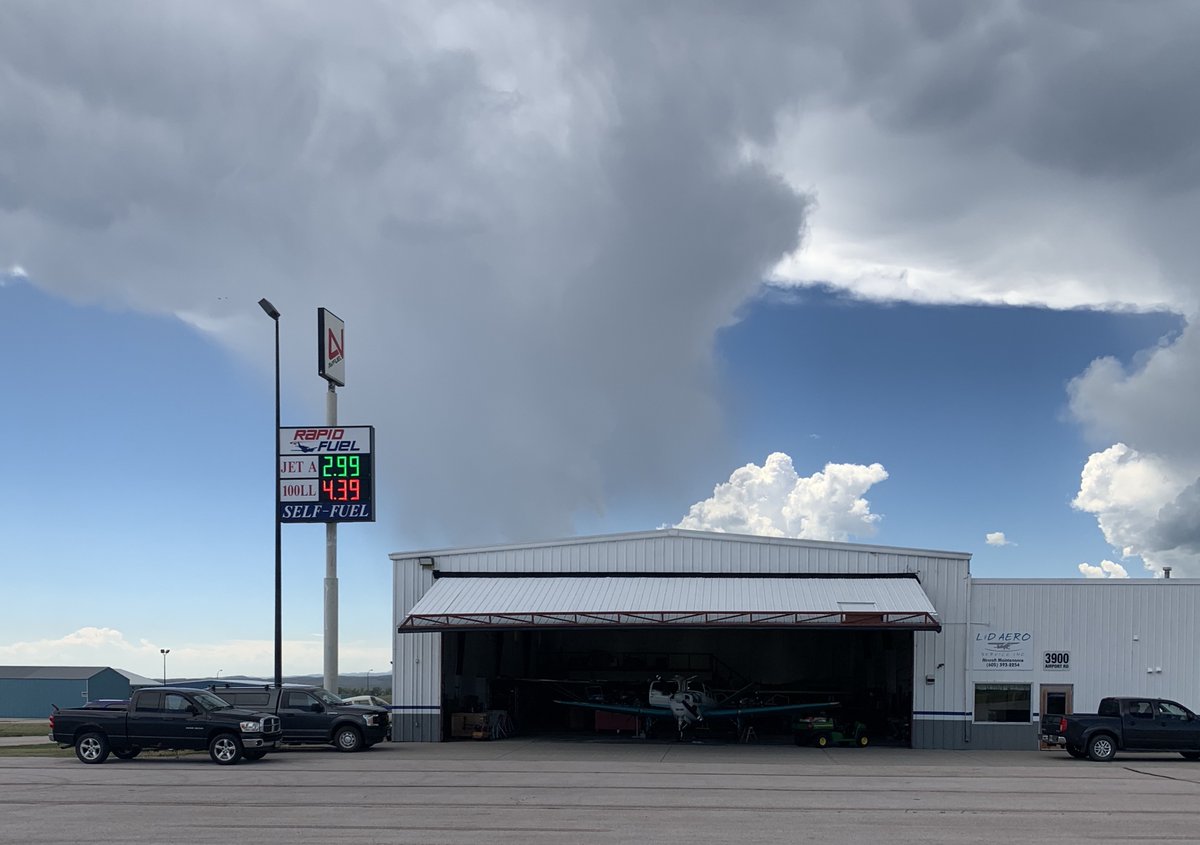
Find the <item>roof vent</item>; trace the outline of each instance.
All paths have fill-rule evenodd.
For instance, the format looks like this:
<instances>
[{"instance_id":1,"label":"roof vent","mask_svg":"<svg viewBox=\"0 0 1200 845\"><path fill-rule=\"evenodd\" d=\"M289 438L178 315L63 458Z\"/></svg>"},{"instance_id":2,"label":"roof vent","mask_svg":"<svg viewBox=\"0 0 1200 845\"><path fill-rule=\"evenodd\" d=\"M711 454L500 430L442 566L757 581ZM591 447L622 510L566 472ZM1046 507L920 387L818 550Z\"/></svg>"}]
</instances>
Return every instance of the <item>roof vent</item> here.
<instances>
[{"instance_id":1,"label":"roof vent","mask_svg":"<svg viewBox=\"0 0 1200 845\"><path fill-rule=\"evenodd\" d=\"M1171 577L1172 567L1170 566L1164 566L1162 569L1164 579L1168 579Z\"/></svg>"}]
</instances>

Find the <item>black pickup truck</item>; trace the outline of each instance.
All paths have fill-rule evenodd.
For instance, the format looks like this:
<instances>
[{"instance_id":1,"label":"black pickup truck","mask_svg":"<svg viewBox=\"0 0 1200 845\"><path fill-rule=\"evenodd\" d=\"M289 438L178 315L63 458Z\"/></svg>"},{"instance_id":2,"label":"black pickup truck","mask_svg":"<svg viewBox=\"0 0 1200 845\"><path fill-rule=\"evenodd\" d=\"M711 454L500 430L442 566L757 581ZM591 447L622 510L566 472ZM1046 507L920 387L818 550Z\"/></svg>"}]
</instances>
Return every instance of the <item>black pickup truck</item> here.
<instances>
[{"instance_id":1,"label":"black pickup truck","mask_svg":"<svg viewBox=\"0 0 1200 845\"><path fill-rule=\"evenodd\" d=\"M233 765L242 759L259 760L282 739L280 721L274 714L235 708L216 696L201 690L181 688L149 688L135 691L129 701L103 701L73 709L57 709L50 717L50 739L63 747L73 747L79 761L90 764L103 763L111 753L121 759L133 759L144 749L208 750L213 761L221 765Z\"/></svg>"},{"instance_id":2,"label":"black pickup truck","mask_svg":"<svg viewBox=\"0 0 1200 845\"><path fill-rule=\"evenodd\" d=\"M366 749L387 738L389 731L389 711L383 707L348 704L322 687L287 683L281 688L272 685L252 686L229 684L216 684L208 687L214 694L236 706L274 713L280 718L283 731L282 741L287 744L333 744L339 751L352 752Z\"/></svg>"},{"instance_id":3,"label":"black pickup truck","mask_svg":"<svg viewBox=\"0 0 1200 845\"><path fill-rule=\"evenodd\" d=\"M1188 760L1200 760L1200 718L1187 708L1173 701L1151 698L1128 698L1109 697L1102 699L1096 714L1048 715L1042 717L1040 737L1044 743L1061 746L1073 757L1105 762L1112 760L1118 751L1149 751L1178 752Z\"/></svg>"}]
</instances>

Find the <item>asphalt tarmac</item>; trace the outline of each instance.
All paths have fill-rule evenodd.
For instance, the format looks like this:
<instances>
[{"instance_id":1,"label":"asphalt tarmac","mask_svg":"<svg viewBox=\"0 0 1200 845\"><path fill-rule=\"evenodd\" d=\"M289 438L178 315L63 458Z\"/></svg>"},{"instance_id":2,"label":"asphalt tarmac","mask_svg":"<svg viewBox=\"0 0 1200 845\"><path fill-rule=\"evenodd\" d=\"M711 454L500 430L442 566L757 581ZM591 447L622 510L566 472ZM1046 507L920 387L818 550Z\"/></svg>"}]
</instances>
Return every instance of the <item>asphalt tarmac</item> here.
<instances>
[{"instance_id":1,"label":"asphalt tarmac","mask_svg":"<svg viewBox=\"0 0 1200 845\"><path fill-rule=\"evenodd\" d=\"M222 768L198 754L84 765L71 758L0 758L0 843L417 843L421 845L562 845L566 843L638 843L644 845L823 843L993 843L1200 842L1200 764L1167 754L1122 755L1109 765L1071 759L1061 752L958 752L879 748L811 748L635 742L582 742L512 739L503 741L381 745L365 753L343 754L329 748L286 749L257 762Z\"/></svg>"}]
</instances>

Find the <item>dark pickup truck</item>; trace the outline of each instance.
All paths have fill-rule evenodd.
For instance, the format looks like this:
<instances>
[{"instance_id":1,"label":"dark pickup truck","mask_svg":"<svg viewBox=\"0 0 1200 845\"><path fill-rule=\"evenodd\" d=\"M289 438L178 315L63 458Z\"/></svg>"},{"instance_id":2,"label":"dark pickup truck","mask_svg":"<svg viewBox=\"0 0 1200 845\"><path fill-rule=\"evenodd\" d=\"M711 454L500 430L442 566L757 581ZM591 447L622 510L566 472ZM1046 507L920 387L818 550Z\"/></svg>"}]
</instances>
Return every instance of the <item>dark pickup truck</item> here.
<instances>
[{"instance_id":1,"label":"dark pickup truck","mask_svg":"<svg viewBox=\"0 0 1200 845\"><path fill-rule=\"evenodd\" d=\"M1097 714L1047 715L1042 717L1040 735L1042 742L1063 747L1072 757L1104 762L1112 760L1118 751L1147 751L1178 752L1188 760L1200 760L1200 718L1187 708L1173 701L1151 698L1127 698L1109 697L1101 700Z\"/></svg>"},{"instance_id":2,"label":"dark pickup truck","mask_svg":"<svg viewBox=\"0 0 1200 845\"><path fill-rule=\"evenodd\" d=\"M256 686L218 684L208 686L214 694L236 706L275 713L281 721L283 733L282 742L289 744L333 744L339 751L352 752L366 749L387 738L389 731L389 711L384 707L348 704L321 687L286 683L281 689L272 685Z\"/></svg>"},{"instance_id":3,"label":"dark pickup truck","mask_svg":"<svg viewBox=\"0 0 1200 845\"><path fill-rule=\"evenodd\" d=\"M73 709L57 709L50 717L50 739L63 747L73 747L80 762L91 764L103 763L111 753L120 759L133 759L144 749L195 750L207 749L213 761L221 765L233 765L242 759L259 760L282 739L280 721L274 714L235 708L216 696L201 690L181 688L153 688L135 691L129 701L101 701Z\"/></svg>"}]
</instances>

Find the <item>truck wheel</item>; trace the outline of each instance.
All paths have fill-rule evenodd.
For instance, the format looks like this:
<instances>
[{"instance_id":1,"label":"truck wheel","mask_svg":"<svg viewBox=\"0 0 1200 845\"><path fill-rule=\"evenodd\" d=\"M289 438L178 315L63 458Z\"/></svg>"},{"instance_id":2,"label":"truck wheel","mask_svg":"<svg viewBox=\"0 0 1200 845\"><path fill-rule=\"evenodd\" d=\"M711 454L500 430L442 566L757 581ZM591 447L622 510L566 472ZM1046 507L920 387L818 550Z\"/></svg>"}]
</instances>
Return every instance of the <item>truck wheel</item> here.
<instances>
[{"instance_id":1,"label":"truck wheel","mask_svg":"<svg viewBox=\"0 0 1200 845\"><path fill-rule=\"evenodd\" d=\"M209 746L209 753L213 761L220 765L232 765L237 763L242 759L244 752L241 740L232 733L221 733L212 739Z\"/></svg>"},{"instance_id":2,"label":"truck wheel","mask_svg":"<svg viewBox=\"0 0 1200 845\"><path fill-rule=\"evenodd\" d=\"M363 743L362 735L356 728L348 726L344 726L337 729L334 735L334 743L338 750L344 752L355 752L362 749Z\"/></svg>"},{"instance_id":3,"label":"truck wheel","mask_svg":"<svg viewBox=\"0 0 1200 845\"><path fill-rule=\"evenodd\" d=\"M1193 761L1200 760L1200 752L1192 751L1187 751L1185 752L1180 752L1185 759Z\"/></svg>"},{"instance_id":4,"label":"truck wheel","mask_svg":"<svg viewBox=\"0 0 1200 845\"><path fill-rule=\"evenodd\" d=\"M122 760L129 760L133 759L139 755L142 749L135 746L130 748L121 750L113 749L113 755Z\"/></svg>"},{"instance_id":5,"label":"truck wheel","mask_svg":"<svg viewBox=\"0 0 1200 845\"><path fill-rule=\"evenodd\" d=\"M260 749L248 749L243 751L244 758L248 761L254 761L261 760L267 753L267 749L258 748Z\"/></svg>"},{"instance_id":6,"label":"truck wheel","mask_svg":"<svg viewBox=\"0 0 1200 845\"><path fill-rule=\"evenodd\" d=\"M1116 744L1114 738L1108 734L1100 734L1091 739L1088 746L1088 755L1091 760L1099 762L1110 762L1115 756L1116 750Z\"/></svg>"},{"instance_id":7,"label":"truck wheel","mask_svg":"<svg viewBox=\"0 0 1200 845\"><path fill-rule=\"evenodd\" d=\"M95 732L88 732L79 737L75 745L75 752L78 759L85 764L100 764L106 760L110 751L110 745L105 735Z\"/></svg>"},{"instance_id":8,"label":"truck wheel","mask_svg":"<svg viewBox=\"0 0 1200 845\"><path fill-rule=\"evenodd\" d=\"M1070 745L1065 746L1067 752L1072 758L1079 759L1083 759L1088 757L1088 753L1086 751Z\"/></svg>"}]
</instances>

